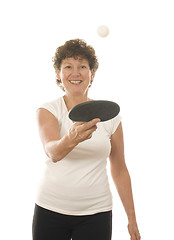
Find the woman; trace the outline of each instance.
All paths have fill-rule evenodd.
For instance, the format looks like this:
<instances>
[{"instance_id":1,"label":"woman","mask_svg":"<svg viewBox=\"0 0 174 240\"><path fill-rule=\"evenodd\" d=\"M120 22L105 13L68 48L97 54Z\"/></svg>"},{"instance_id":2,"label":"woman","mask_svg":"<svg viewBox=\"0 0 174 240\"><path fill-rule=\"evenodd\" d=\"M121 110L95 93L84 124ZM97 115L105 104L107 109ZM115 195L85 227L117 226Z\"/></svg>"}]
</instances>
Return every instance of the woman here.
<instances>
[{"instance_id":1,"label":"woman","mask_svg":"<svg viewBox=\"0 0 174 240\"><path fill-rule=\"evenodd\" d=\"M62 46L57 49L53 61L57 76L57 83L65 92L64 96L57 99L51 102L46 103L38 109L37 114L40 136L45 152L48 157L46 164L46 169L40 184L37 197L33 221L33 240L110 240L112 231L112 196L110 191L106 169L107 158L109 157L112 177L121 199L128 217L128 229L132 240L139 240L140 237L137 226L132 194L130 177L124 160L123 137L121 121L119 115L111 120L102 123L98 118L86 123L82 122L72 122L68 117L69 110L78 104L87 101L92 101L88 97L88 91L93 81L98 64L94 49L83 41L78 39L68 41Z\"/></svg>"}]
</instances>

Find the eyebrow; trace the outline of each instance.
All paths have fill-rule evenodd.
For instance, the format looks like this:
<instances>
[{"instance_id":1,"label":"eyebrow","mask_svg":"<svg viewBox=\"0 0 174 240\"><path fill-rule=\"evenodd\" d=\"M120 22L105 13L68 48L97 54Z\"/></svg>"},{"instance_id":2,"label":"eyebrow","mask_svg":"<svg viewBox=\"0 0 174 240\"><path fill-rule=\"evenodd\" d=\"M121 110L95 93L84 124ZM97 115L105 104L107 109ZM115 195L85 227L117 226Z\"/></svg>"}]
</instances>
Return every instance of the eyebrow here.
<instances>
[{"instance_id":1,"label":"eyebrow","mask_svg":"<svg viewBox=\"0 0 174 240\"><path fill-rule=\"evenodd\" d=\"M73 63L67 62L62 63L65 64L71 64Z\"/></svg>"},{"instance_id":2,"label":"eyebrow","mask_svg":"<svg viewBox=\"0 0 174 240\"><path fill-rule=\"evenodd\" d=\"M67 61L67 62L62 63L64 64L68 64L72 65L72 63ZM86 62L82 62L84 63L80 63L83 64L89 64Z\"/></svg>"}]
</instances>

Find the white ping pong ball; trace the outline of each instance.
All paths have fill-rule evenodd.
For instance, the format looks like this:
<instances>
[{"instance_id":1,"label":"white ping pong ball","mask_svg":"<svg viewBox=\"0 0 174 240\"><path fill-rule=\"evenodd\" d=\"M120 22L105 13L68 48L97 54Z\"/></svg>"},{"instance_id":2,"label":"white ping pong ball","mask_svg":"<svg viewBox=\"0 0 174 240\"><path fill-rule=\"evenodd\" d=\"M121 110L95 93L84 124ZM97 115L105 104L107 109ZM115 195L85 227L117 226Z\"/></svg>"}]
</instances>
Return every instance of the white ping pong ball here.
<instances>
[{"instance_id":1,"label":"white ping pong ball","mask_svg":"<svg viewBox=\"0 0 174 240\"><path fill-rule=\"evenodd\" d=\"M108 36L109 32L109 28L107 26L103 25L102 25L98 27L97 32L100 37L104 37Z\"/></svg>"}]
</instances>

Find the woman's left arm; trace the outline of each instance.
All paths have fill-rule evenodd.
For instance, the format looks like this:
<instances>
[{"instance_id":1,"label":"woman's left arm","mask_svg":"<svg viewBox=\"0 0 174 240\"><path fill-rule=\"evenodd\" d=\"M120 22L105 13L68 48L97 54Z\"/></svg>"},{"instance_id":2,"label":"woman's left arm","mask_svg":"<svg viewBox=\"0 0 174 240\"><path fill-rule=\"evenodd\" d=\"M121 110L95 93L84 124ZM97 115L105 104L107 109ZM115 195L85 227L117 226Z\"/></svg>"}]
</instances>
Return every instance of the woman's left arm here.
<instances>
[{"instance_id":1,"label":"woman's left arm","mask_svg":"<svg viewBox=\"0 0 174 240\"><path fill-rule=\"evenodd\" d=\"M110 162L111 174L119 195L125 210L128 218L128 230L131 237L131 240L138 240L140 239L140 235L138 230L135 212L132 192L131 181L129 173L125 162L124 153L124 142L123 137L122 124L120 123L117 129L113 135L111 137L111 145Z\"/></svg>"}]
</instances>

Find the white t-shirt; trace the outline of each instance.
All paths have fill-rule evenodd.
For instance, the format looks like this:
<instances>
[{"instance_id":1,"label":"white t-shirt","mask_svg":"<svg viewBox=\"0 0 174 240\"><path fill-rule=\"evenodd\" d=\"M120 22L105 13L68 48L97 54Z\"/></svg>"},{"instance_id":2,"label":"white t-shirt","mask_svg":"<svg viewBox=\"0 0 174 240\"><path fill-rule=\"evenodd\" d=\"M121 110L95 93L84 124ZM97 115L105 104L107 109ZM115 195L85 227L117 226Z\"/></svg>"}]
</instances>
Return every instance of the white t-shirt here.
<instances>
[{"instance_id":1,"label":"white t-shirt","mask_svg":"<svg viewBox=\"0 0 174 240\"><path fill-rule=\"evenodd\" d=\"M92 138L80 143L63 159L55 163L51 159L47 158L45 171L39 185L36 204L42 207L50 210L56 212L69 215L88 215L112 210L112 195L110 190L106 168L107 160L110 154L111 148L110 139L111 135L115 132L121 120L120 114L114 118L105 122L101 122L97 124L97 129L93 134ZM53 101L44 104L39 108L44 108L51 112L58 120L60 129L60 136L63 137L73 123L68 116L68 111L65 103L63 97L61 97Z\"/></svg>"}]
</instances>

